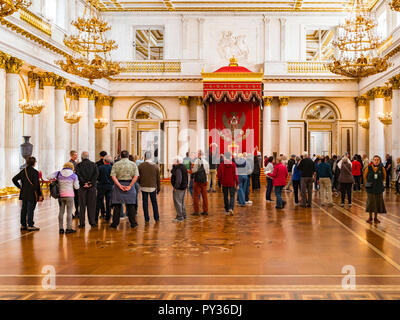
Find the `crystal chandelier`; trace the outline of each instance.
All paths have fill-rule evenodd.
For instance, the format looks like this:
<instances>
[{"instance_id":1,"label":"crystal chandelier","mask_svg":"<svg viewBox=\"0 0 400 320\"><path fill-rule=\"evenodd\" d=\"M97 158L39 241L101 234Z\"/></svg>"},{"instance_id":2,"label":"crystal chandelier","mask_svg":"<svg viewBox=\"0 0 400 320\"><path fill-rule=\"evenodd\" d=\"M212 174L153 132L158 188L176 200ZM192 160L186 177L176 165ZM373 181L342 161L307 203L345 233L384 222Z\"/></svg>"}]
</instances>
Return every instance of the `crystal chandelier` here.
<instances>
[{"instance_id":1,"label":"crystal chandelier","mask_svg":"<svg viewBox=\"0 0 400 320\"><path fill-rule=\"evenodd\" d=\"M0 0L0 18L11 15L12 14L21 8L26 8L30 6L32 1L28 0Z\"/></svg>"},{"instance_id":2,"label":"crystal chandelier","mask_svg":"<svg viewBox=\"0 0 400 320\"><path fill-rule=\"evenodd\" d=\"M384 125L388 125L392 124L392 112L388 112L384 114L382 113L378 113L378 117L382 124L383 123Z\"/></svg>"},{"instance_id":3,"label":"crystal chandelier","mask_svg":"<svg viewBox=\"0 0 400 320\"><path fill-rule=\"evenodd\" d=\"M86 0L86 6L82 17L72 22L72 25L78 30L78 34L73 35L64 38L64 44L74 52L73 56L66 57L66 61L62 60L56 62L64 71L88 79L92 85L94 79L100 79L109 77L120 73L120 65L116 62L112 62L110 52L118 47L113 40L107 40L105 36L105 32L111 29L105 21L101 19L96 9L99 0Z\"/></svg>"},{"instance_id":4,"label":"crystal chandelier","mask_svg":"<svg viewBox=\"0 0 400 320\"><path fill-rule=\"evenodd\" d=\"M108 125L108 120L103 118L96 118L94 122L95 128L97 129L101 129Z\"/></svg>"},{"instance_id":5,"label":"crystal chandelier","mask_svg":"<svg viewBox=\"0 0 400 320\"><path fill-rule=\"evenodd\" d=\"M66 109L64 113L64 121L72 125L77 123L81 120L82 114L79 110L78 100L76 98L75 100L75 95L73 91L71 95L69 106Z\"/></svg>"},{"instance_id":6,"label":"crystal chandelier","mask_svg":"<svg viewBox=\"0 0 400 320\"><path fill-rule=\"evenodd\" d=\"M27 98L20 101L19 104L20 111L25 114L28 114L33 116L41 113L42 109L46 106L43 100L39 99L37 99L36 94L36 85L37 75L35 74L31 71L30 73L29 71L29 90L27 93Z\"/></svg>"},{"instance_id":7,"label":"crystal chandelier","mask_svg":"<svg viewBox=\"0 0 400 320\"><path fill-rule=\"evenodd\" d=\"M338 53L328 65L329 70L333 73L359 79L365 77L387 70L390 64L385 57L380 57L377 52L377 48L381 45L382 41L376 32L376 28L377 24L372 15L366 8L362 0L355 0L350 16L346 19L344 24L338 27L336 38L333 42L334 47L337 49Z\"/></svg>"},{"instance_id":8,"label":"crystal chandelier","mask_svg":"<svg viewBox=\"0 0 400 320\"><path fill-rule=\"evenodd\" d=\"M365 118L361 118L363 119L359 119L359 123L361 127L365 129L369 129L369 119Z\"/></svg>"}]
</instances>

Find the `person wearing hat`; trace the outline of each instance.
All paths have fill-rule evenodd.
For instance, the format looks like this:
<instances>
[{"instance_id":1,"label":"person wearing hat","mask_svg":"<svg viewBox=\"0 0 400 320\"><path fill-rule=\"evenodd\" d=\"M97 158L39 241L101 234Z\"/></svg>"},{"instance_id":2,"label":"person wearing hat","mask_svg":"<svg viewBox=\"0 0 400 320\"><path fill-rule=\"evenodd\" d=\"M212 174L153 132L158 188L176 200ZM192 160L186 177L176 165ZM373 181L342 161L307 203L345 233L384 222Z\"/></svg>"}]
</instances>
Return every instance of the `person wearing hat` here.
<instances>
[{"instance_id":1,"label":"person wearing hat","mask_svg":"<svg viewBox=\"0 0 400 320\"><path fill-rule=\"evenodd\" d=\"M57 180L59 184L59 189L60 197L58 198L59 208L59 234L70 233L74 233L77 231L72 229L72 214L74 203L74 189L77 190L79 189L79 181L77 176L74 172L74 167L73 163L68 162L63 165L63 169L61 171L57 171L48 176L48 180ZM65 207L67 210L67 227L64 232L64 217Z\"/></svg>"}]
</instances>

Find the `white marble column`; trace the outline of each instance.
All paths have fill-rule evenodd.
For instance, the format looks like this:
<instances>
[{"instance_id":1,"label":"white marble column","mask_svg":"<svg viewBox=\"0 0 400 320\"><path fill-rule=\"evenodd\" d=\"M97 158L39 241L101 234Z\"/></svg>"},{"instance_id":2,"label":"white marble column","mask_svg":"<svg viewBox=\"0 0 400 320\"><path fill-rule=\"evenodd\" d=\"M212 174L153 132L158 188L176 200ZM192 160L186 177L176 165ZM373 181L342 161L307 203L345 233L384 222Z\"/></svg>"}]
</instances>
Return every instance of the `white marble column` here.
<instances>
[{"instance_id":1,"label":"white marble column","mask_svg":"<svg viewBox=\"0 0 400 320\"><path fill-rule=\"evenodd\" d=\"M95 154L95 123L94 125L95 119L95 92L91 91L89 96L88 103L88 150L91 161L95 161L96 160L98 155Z\"/></svg>"},{"instance_id":2,"label":"white marble column","mask_svg":"<svg viewBox=\"0 0 400 320\"><path fill-rule=\"evenodd\" d=\"M186 153L189 149L189 114L189 97L185 96L182 96L178 98L179 100L180 116L179 135L178 139L179 143L179 155L180 155L184 157Z\"/></svg>"},{"instance_id":3,"label":"white marble column","mask_svg":"<svg viewBox=\"0 0 400 320\"><path fill-rule=\"evenodd\" d=\"M379 120L378 115L384 113L384 107L385 99L384 97L386 88L382 87L375 87L372 92L374 100L370 104L370 140L369 145L370 159L375 155L379 155L383 160L385 157L385 145L384 128L384 124Z\"/></svg>"},{"instance_id":4,"label":"white marble column","mask_svg":"<svg viewBox=\"0 0 400 320\"><path fill-rule=\"evenodd\" d=\"M288 156L289 154L288 133L289 129L288 128L288 105L289 97L279 97L279 154L284 154L282 155Z\"/></svg>"},{"instance_id":5,"label":"white marble column","mask_svg":"<svg viewBox=\"0 0 400 320\"><path fill-rule=\"evenodd\" d=\"M170 177L171 175L170 171L171 171L174 158L178 155L178 143L177 139L178 135L179 123L178 121L166 121L165 124L166 135L167 153L167 159L166 161L167 165L165 166L167 170L167 176Z\"/></svg>"},{"instance_id":6,"label":"white marble column","mask_svg":"<svg viewBox=\"0 0 400 320\"><path fill-rule=\"evenodd\" d=\"M356 103L358 112L358 124L357 131L358 129L357 140L357 146L358 144L357 153L360 155L368 154L368 146L367 141L368 133L368 129L361 126L360 120L368 118L367 117L367 107L368 101L366 97L364 96L360 96L355 98Z\"/></svg>"},{"instance_id":7,"label":"white marble column","mask_svg":"<svg viewBox=\"0 0 400 320\"><path fill-rule=\"evenodd\" d=\"M282 61L286 61L286 41L287 37L286 34L287 30L286 25L287 19L285 18L279 18L280 24L280 60Z\"/></svg>"},{"instance_id":8,"label":"white marble column","mask_svg":"<svg viewBox=\"0 0 400 320\"><path fill-rule=\"evenodd\" d=\"M6 86L5 109L5 178L5 182L6 186L12 186L12 177L18 173L20 167L23 163L22 158L20 155L20 145L23 141L22 134L22 116L19 112L18 104L19 102L19 73L23 63L18 58L10 57L6 63Z\"/></svg>"},{"instance_id":9,"label":"white marble column","mask_svg":"<svg viewBox=\"0 0 400 320\"><path fill-rule=\"evenodd\" d=\"M203 59L204 57L204 52L203 48L204 44L204 18L198 18L198 59Z\"/></svg>"},{"instance_id":10,"label":"white marble column","mask_svg":"<svg viewBox=\"0 0 400 320\"><path fill-rule=\"evenodd\" d=\"M4 53L0 52L0 163L5 164L6 159L5 152L5 128L6 118L5 120L6 115L5 111L6 87L6 73L5 68L7 56ZM6 186L6 169L5 165L0 165L0 189L5 188Z\"/></svg>"},{"instance_id":11,"label":"white marble column","mask_svg":"<svg viewBox=\"0 0 400 320\"><path fill-rule=\"evenodd\" d=\"M55 155L56 169L60 170L65 162L68 160L67 153L69 148L70 134L70 130L69 126L64 120L64 113L66 109L66 91L65 87L66 81L63 77L57 77L56 81L55 94L55 139L56 143L55 148Z\"/></svg>"},{"instance_id":12,"label":"white marble column","mask_svg":"<svg viewBox=\"0 0 400 320\"><path fill-rule=\"evenodd\" d=\"M202 97L198 97L195 99L196 103L196 121L197 143L197 149L201 149L204 152L206 152L206 139L208 139L208 136L206 131L205 122L205 108L204 106Z\"/></svg>"},{"instance_id":13,"label":"white marble column","mask_svg":"<svg viewBox=\"0 0 400 320\"><path fill-rule=\"evenodd\" d=\"M393 168L395 168L397 159L400 157L400 134L399 136L400 130L400 95L399 82L397 82L397 85L392 87L392 152ZM393 175L394 179L397 175Z\"/></svg>"},{"instance_id":14,"label":"white marble column","mask_svg":"<svg viewBox=\"0 0 400 320\"><path fill-rule=\"evenodd\" d=\"M264 45L264 62L267 61L271 60L270 57L270 18L269 18L264 15L263 17L264 37L263 41Z\"/></svg>"},{"instance_id":15,"label":"white marble column","mask_svg":"<svg viewBox=\"0 0 400 320\"><path fill-rule=\"evenodd\" d=\"M89 99L88 101L89 94L89 90L83 86L78 89L79 97L79 110L82 114L81 118L79 122L78 131L78 152L79 156L84 151L89 151L88 136L89 134L88 121ZM94 155L90 155L91 159Z\"/></svg>"},{"instance_id":16,"label":"white marble column","mask_svg":"<svg viewBox=\"0 0 400 320\"><path fill-rule=\"evenodd\" d=\"M43 98L45 106L40 115L40 158L38 161L39 167L42 172L44 178L58 169L56 166L55 145L56 147L55 130L55 75L50 73L39 74L43 83Z\"/></svg>"},{"instance_id":17,"label":"white marble column","mask_svg":"<svg viewBox=\"0 0 400 320\"><path fill-rule=\"evenodd\" d=\"M263 157L266 156L272 156L272 133L271 112L271 105L273 98L274 97L268 96L264 96L263 99L264 104L263 109L263 118L262 122L263 126L262 130L263 134L263 148L262 146Z\"/></svg>"},{"instance_id":18,"label":"white marble column","mask_svg":"<svg viewBox=\"0 0 400 320\"><path fill-rule=\"evenodd\" d=\"M101 149L106 151L108 154L112 155L111 144L111 122L112 102L113 98L111 97L103 97L102 102L103 100L102 113L102 118L108 121L108 124L102 129L101 130Z\"/></svg>"}]
</instances>

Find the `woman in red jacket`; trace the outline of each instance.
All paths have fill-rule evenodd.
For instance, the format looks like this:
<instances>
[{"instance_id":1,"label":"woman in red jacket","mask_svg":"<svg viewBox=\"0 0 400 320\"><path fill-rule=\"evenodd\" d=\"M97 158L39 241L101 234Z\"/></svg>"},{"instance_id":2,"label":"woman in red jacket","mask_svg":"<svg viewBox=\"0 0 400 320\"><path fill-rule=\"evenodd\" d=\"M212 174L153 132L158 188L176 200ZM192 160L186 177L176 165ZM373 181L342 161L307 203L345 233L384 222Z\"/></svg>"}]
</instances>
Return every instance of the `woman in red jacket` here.
<instances>
[{"instance_id":1,"label":"woman in red jacket","mask_svg":"<svg viewBox=\"0 0 400 320\"><path fill-rule=\"evenodd\" d=\"M276 206L277 209L283 209L286 203L282 198L282 191L286 183L288 175L288 172L286 166L282 164L282 159L281 157L277 157L276 162L276 164L272 173L268 173L267 175L273 179L273 184L276 197L277 201Z\"/></svg>"},{"instance_id":2,"label":"woman in red jacket","mask_svg":"<svg viewBox=\"0 0 400 320\"><path fill-rule=\"evenodd\" d=\"M225 215L233 215L235 196L235 192L238 188L239 184L237 168L235 164L232 160L232 156L230 152L226 152L224 162L220 164L218 170L217 175L218 179L221 183L223 191L224 201Z\"/></svg>"},{"instance_id":3,"label":"woman in red jacket","mask_svg":"<svg viewBox=\"0 0 400 320\"><path fill-rule=\"evenodd\" d=\"M357 191L361 192L361 172L362 170L361 163L358 161L356 156L353 157L352 166L352 174L354 178L354 180L353 191Z\"/></svg>"}]
</instances>

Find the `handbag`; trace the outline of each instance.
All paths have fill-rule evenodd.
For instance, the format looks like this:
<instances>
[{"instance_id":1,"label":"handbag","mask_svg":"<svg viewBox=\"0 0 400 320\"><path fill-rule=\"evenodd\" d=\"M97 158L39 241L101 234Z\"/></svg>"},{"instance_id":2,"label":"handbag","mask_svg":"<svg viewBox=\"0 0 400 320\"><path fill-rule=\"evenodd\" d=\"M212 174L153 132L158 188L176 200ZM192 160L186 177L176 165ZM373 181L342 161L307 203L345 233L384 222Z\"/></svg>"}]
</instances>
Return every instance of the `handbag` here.
<instances>
[{"instance_id":1,"label":"handbag","mask_svg":"<svg viewBox=\"0 0 400 320\"><path fill-rule=\"evenodd\" d=\"M60 196L60 188L58 179L60 172L58 172L58 173L55 180L51 182L49 187L50 191L50 194L52 198L58 199Z\"/></svg>"},{"instance_id":2,"label":"handbag","mask_svg":"<svg viewBox=\"0 0 400 320\"><path fill-rule=\"evenodd\" d=\"M36 202L42 202L44 199L42 194L38 195L38 192L35 190L34 189L35 197ZM27 173L27 169L25 166L25 175L28 181L31 185L33 188L34 186L34 185L29 178L28 174Z\"/></svg>"}]
</instances>

